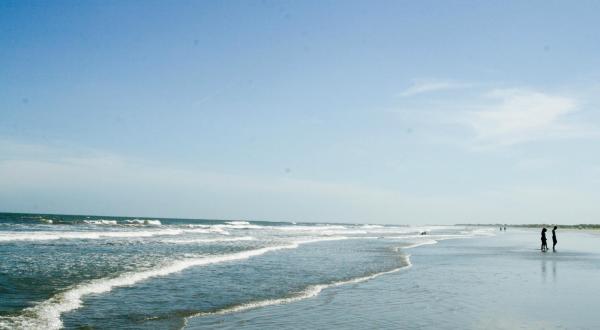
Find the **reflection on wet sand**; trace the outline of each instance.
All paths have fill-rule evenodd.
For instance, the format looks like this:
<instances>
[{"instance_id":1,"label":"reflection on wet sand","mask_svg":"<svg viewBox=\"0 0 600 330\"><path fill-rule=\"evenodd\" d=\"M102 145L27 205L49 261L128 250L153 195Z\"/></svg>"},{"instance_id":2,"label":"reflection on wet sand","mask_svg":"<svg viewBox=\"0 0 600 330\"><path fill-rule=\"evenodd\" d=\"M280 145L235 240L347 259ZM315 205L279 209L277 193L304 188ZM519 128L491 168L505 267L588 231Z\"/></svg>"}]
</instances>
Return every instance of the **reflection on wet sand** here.
<instances>
[{"instance_id":1,"label":"reflection on wet sand","mask_svg":"<svg viewBox=\"0 0 600 330\"><path fill-rule=\"evenodd\" d=\"M541 263L541 273L543 282L546 282L547 274L547 263L548 261L544 258L540 261ZM552 281L556 283L557 275L557 261L553 259L551 262L552 272Z\"/></svg>"},{"instance_id":2,"label":"reflection on wet sand","mask_svg":"<svg viewBox=\"0 0 600 330\"><path fill-rule=\"evenodd\" d=\"M541 271L543 282L546 282L546 261L547 260L543 259L541 261Z\"/></svg>"}]
</instances>

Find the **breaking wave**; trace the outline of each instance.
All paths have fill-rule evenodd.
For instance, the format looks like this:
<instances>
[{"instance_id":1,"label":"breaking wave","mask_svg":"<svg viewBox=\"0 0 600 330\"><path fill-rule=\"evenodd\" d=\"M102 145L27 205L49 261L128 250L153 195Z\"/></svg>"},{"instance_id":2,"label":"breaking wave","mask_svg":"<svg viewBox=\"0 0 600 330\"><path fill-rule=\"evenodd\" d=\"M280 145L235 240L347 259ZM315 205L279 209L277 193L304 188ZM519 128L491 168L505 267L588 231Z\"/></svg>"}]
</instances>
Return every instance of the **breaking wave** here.
<instances>
[{"instance_id":1,"label":"breaking wave","mask_svg":"<svg viewBox=\"0 0 600 330\"><path fill-rule=\"evenodd\" d=\"M404 259L404 265L390 270L374 273L368 275L345 280L338 281L322 284L311 285L302 291L296 293L286 297L271 299L259 300L241 304L210 312L198 312L186 317L186 323L190 318L214 315L220 315L238 312L274 305L278 305L292 303L297 301L314 297L319 295L324 289L363 282L388 274L412 267L412 263L410 261L410 255L403 255Z\"/></svg>"},{"instance_id":2,"label":"breaking wave","mask_svg":"<svg viewBox=\"0 0 600 330\"><path fill-rule=\"evenodd\" d=\"M134 219L130 220L125 220L126 225L127 224L138 225L146 225L159 226L162 224L160 220L140 219Z\"/></svg>"},{"instance_id":3,"label":"breaking wave","mask_svg":"<svg viewBox=\"0 0 600 330\"><path fill-rule=\"evenodd\" d=\"M148 237L166 235L178 235L182 233L182 230L172 229L163 229L165 230L145 231L112 231L80 232L39 231L25 232L20 232L0 233L0 242L21 241L40 241L47 240L70 239L93 239L116 238Z\"/></svg>"},{"instance_id":4,"label":"breaking wave","mask_svg":"<svg viewBox=\"0 0 600 330\"><path fill-rule=\"evenodd\" d=\"M207 256L180 260L159 268L136 272L129 272L113 278L103 278L76 285L70 289L23 311L21 315L13 317L0 317L0 326L12 329L16 328L27 329L35 328L54 329L60 329L63 325L61 318L61 314L80 308L83 303L83 297L92 294L99 294L108 292L118 287L130 286L145 280L156 277L164 276L182 271L188 268L199 266L246 259L274 251L286 249L296 249L299 245L324 241L345 239L345 236L335 238L315 239L299 241L287 245L273 246L224 255Z\"/></svg>"}]
</instances>

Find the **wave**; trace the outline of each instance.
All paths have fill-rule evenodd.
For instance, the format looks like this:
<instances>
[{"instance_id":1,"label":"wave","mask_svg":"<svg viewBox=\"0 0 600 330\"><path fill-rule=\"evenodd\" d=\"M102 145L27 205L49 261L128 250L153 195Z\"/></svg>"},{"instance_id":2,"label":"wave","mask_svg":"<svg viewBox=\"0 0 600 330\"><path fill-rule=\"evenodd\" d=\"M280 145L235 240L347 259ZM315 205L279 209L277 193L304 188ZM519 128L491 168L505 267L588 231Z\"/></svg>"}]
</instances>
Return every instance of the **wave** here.
<instances>
[{"instance_id":1,"label":"wave","mask_svg":"<svg viewBox=\"0 0 600 330\"><path fill-rule=\"evenodd\" d=\"M226 224L233 225L250 225L250 223L246 221L227 221Z\"/></svg>"},{"instance_id":2,"label":"wave","mask_svg":"<svg viewBox=\"0 0 600 330\"><path fill-rule=\"evenodd\" d=\"M215 233L225 235L230 235L230 233L222 228L220 227L208 226L204 228L199 228L185 229L184 231L187 233L204 233L208 234L211 233Z\"/></svg>"},{"instance_id":3,"label":"wave","mask_svg":"<svg viewBox=\"0 0 600 330\"><path fill-rule=\"evenodd\" d=\"M185 321L186 325L190 318L214 315L221 315L244 311L273 305L278 305L292 303L297 301L314 297L320 294L324 289L363 282L388 274L412 267L412 263L410 261L410 255L403 255L405 265L387 271L379 272L363 276L350 279L332 282L324 284L318 284L309 286L302 291L286 297L273 299L269 299L254 301L229 307L215 311L209 312L199 312L186 317Z\"/></svg>"},{"instance_id":4,"label":"wave","mask_svg":"<svg viewBox=\"0 0 600 330\"><path fill-rule=\"evenodd\" d=\"M93 239L116 238L146 237L168 235L178 235L182 233L182 230L170 229L163 229L165 230L145 231L114 231L92 232L63 232L43 231L21 232L12 232L5 234L4 233L0 234L0 242L19 241L39 241L65 239Z\"/></svg>"},{"instance_id":5,"label":"wave","mask_svg":"<svg viewBox=\"0 0 600 330\"><path fill-rule=\"evenodd\" d=\"M228 221L223 224L214 224L210 225L200 224L186 224L182 227L204 229L216 231L223 231L226 229L259 229L270 228L270 226L265 226L255 225L250 223L246 221Z\"/></svg>"},{"instance_id":6,"label":"wave","mask_svg":"<svg viewBox=\"0 0 600 330\"><path fill-rule=\"evenodd\" d=\"M160 220L142 219L134 219L130 220L125 220L126 225L127 224L138 225L148 225L159 226L162 224Z\"/></svg>"},{"instance_id":7,"label":"wave","mask_svg":"<svg viewBox=\"0 0 600 330\"><path fill-rule=\"evenodd\" d=\"M212 225L212 227L219 228L243 229L261 229L270 228L270 226L264 226L252 224L248 223L250 222L242 221L231 221L224 224L216 225Z\"/></svg>"},{"instance_id":8,"label":"wave","mask_svg":"<svg viewBox=\"0 0 600 330\"><path fill-rule=\"evenodd\" d=\"M99 294L108 292L118 287L130 286L142 281L179 272L191 267L200 266L232 261L242 260L261 255L273 251L298 248L302 244L314 243L322 241L345 239L345 237L316 239L293 242L292 244L267 247L224 255L209 256L180 260L160 268L137 272L129 272L113 278L102 278L77 285L64 292L58 294L47 300L42 302L35 306L24 309L21 315L13 317L0 317L0 327L28 329L34 328L59 329L63 326L61 315L66 312L81 308L83 297L92 294Z\"/></svg>"},{"instance_id":9,"label":"wave","mask_svg":"<svg viewBox=\"0 0 600 330\"><path fill-rule=\"evenodd\" d=\"M428 235L412 235L408 236L388 237L384 237L391 239L405 239L418 238L422 240L405 246L399 247L402 249L409 249L425 245L437 244L439 241L455 239L459 239L472 238L476 236L495 236L493 228L491 231L484 229L480 230L476 229L470 232L460 231L464 234L450 234Z\"/></svg>"},{"instance_id":10,"label":"wave","mask_svg":"<svg viewBox=\"0 0 600 330\"><path fill-rule=\"evenodd\" d=\"M86 224L101 225L117 225L117 221L115 220L107 220L101 219L99 220L84 220L82 221Z\"/></svg>"},{"instance_id":11,"label":"wave","mask_svg":"<svg viewBox=\"0 0 600 330\"><path fill-rule=\"evenodd\" d=\"M347 229L347 227L340 225L294 225L292 226L274 226L272 229L288 231L301 231L316 232L324 230L339 229L344 230L342 229Z\"/></svg>"},{"instance_id":12,"label":"wave","mask_svg":"<svg viewBox=\"0 0 600 330\"><path fill-rule=\"evenodd\" d=\"M210 228L211 226L212 225L196 224L184 224L186 225L182 225L182 227L191 228Z\"/></svg>"},{"instance_id":13,"label":"wave","mask_svg":"<svg viewBox=\"0 0 600 330\"><path fill-rule=\"evenodd\" d=\"M481 228L479 229L474 229L470 232L474 235L491 236L496 236L496 234L495 232L496 228Z\"/></svg>"},{"instance_id":14,"label":"wave","mask_svg":"<svg viewBox=\"0 0 600 330\"><path fill-rule=\"evenodd\" d=\"M152 237L155 236L167 236L178 235L186 233L199 234L213 234L230 235L230 233L220 228L210 228L206 229L200 228L192 229L164 229L156 230L134 231L69 231L34 231L14 232L0 233L0 242L21 241L40 241L66 239L94 239L117 238Z\"/></svg>"},{"instance_id":15,"label":"wave","mask_svg":"<svg viewBox=\"0 0 600 330\"><path fill-rule=\"evenodd\" d=\"M399 247L399 249L409 249L425 245L429 245L436 244L439 242L436 240L427 239L420 242L416 242L408 245Z\"/></svg>"},{"instance_id":16,"label":"wave","mask_svg":"<svg viewBox=\"0 0 600 330\"><path fill-rule=\"evenodd\" d=\"M206 243L214 243L225 242L246 241L255 240L255 238L251 236L242 236L244 237L221 238L208 238L190 239L186 239L178 240L174 239L161 241L164 243L177 244L183 244Z\"/></svg>"},{"instance_id":17,"label":"wave","mask_svg":"<svg viewBox=\"0 0 600 330\"><path fill-rule=\"evenodd\" d=\"M401 234L416 233L421 232L420 228L408 227L396 227L365 224L367 225L355 225L351 226L335 225L314 225L276 226L275 226L270 229L281 231L294 233L298 232L313 233L324 235L360 235L373 234L380 235Z\"/></svg>"}]
</instances>

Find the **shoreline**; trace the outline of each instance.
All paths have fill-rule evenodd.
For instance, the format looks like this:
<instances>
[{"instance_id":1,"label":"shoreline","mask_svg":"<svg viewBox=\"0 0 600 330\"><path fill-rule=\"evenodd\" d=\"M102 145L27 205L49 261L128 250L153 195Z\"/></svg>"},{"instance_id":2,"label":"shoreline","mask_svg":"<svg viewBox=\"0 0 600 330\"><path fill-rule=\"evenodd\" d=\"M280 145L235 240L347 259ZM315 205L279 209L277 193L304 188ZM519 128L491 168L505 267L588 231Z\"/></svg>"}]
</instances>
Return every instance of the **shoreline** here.
<instances>
[{"instance_id":1,"label":"shoreline","mask_svg":"<svg viewBox=\"0 0 600 330\"><path fill-rule=\"evenodd\" d=\"M483 238L444 240L435 245L424 245L411 251L412 267L407 271L380 277L357 286L352 285L327 289L314 298L283 305L271 306L227 315L191 319L186 329L216 328L235 329L242 326L246 329L321 328L334 327L338 329L368 328L403 329L421 328L452 329L503 329L526 328L531 329L600 328L600 319L595 310L595 297L600 296L600 285L595 279L600 268L600 243L595 235L589 236L578 230L565 230L560 235L556 253L539 251L537 232L524 228Z\"/></svg>"}]
</instances>

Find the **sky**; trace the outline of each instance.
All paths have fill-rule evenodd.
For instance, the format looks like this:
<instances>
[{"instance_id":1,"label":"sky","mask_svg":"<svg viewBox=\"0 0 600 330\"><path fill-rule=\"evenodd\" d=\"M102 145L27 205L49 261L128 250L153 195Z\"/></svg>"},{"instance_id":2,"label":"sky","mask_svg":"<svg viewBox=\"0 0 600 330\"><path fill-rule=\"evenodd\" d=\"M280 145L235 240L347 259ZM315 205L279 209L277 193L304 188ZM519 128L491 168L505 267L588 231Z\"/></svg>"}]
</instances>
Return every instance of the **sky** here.
<instances>
[{"instance_id":1,"label":"sky","mask_svg":"<svg viewBox=\"0 0 600 330\"><path fill-rule=\"evenodd\" d=\"M600 19L600 1L101 1L7 1L0 1L0 211L17 212L289 221L415 224L493 223L600 223Z\"/></svg>"}]
</instances>

